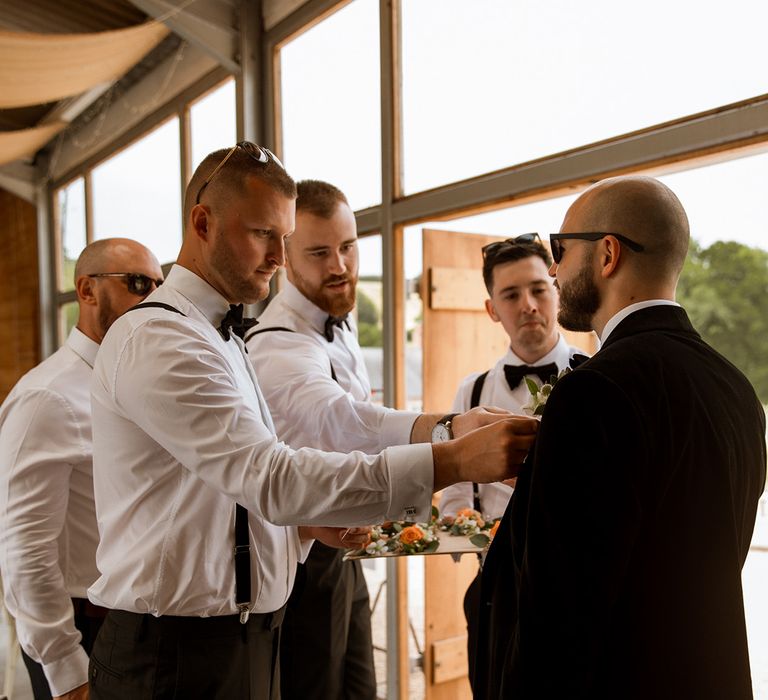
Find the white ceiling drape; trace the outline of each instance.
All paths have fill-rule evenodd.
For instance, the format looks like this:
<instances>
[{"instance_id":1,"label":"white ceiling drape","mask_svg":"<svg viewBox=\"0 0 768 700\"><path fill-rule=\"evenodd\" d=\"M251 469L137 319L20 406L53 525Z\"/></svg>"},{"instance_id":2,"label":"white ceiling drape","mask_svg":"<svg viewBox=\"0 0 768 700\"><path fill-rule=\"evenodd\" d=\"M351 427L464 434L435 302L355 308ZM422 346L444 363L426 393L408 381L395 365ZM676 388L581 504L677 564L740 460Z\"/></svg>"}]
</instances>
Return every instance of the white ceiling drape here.
<instances>
[{"instance_id":1,"label":"white ceiling drape","mask_svg":"<svg viewBox=\"0 0 768 700\"><path fill-rule=\"evenodd\" d=\"M0 108L13 108L51 102L82 93L98 85L116 80L128 71L170 32L161 22L151 21L144 24L129 28L88 34L37 34L0 31Z\"/></svg>"}]
</instances>

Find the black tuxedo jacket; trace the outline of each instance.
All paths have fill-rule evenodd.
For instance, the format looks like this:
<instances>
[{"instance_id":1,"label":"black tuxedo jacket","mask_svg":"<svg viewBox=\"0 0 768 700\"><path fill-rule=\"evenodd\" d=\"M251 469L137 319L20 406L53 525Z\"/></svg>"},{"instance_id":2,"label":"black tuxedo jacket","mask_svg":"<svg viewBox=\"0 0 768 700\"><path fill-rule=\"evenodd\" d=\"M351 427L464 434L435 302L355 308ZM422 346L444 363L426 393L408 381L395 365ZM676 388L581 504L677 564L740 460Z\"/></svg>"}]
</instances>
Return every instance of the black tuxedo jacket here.
<instances>
[{"instance_id":1,"label":"black tuxedo jacket","mask_svg":"<svg viewBox=\"0 0 768 700\"><path fill-rule=\"evenodd\" d=\"M488 555L483 572L481 630L475 684L475 698L513 698L691 700L752 698L740 573L747 554L766 473L765 414L749 382L740 371L702 341L679 306L655 306L632 313L619 324L596 355L558 382L550 396L532 455L521 471L516 489Z\"/></svg>"}]
</instances>

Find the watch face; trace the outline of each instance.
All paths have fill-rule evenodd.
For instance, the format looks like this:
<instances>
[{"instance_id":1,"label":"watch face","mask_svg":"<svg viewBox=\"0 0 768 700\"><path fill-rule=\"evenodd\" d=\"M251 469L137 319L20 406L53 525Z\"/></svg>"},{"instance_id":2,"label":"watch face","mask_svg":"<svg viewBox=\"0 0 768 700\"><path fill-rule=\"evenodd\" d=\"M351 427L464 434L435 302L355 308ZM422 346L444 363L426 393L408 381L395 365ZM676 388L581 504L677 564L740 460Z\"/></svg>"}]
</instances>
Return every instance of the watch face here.
<instances>
[{"instance_id":1,"label":"watch face","mask_svg":"<svg viewBox=\"0 0 768 700\"><path fill-rule=\"evenodd\" d=\"M451 440L452 436L450 431L448 427L441 423L437 423L434 427L432 431L432 442L443 442Z\"/></svg>"}]
</instances>

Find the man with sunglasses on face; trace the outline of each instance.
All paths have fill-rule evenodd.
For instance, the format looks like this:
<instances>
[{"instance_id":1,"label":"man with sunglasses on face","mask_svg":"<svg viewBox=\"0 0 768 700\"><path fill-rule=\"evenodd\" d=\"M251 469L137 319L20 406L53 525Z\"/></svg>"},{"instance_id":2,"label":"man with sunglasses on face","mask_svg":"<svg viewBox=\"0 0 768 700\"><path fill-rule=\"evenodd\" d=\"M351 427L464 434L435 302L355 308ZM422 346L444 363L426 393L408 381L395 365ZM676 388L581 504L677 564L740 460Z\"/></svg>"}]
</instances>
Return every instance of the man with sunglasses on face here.
<instances>
[{"instance_id":1,"label":"man with sunglasses on face","mask_svg":"<svg viewBox=\"0 0 768 700\"><path fill-rule=\"evenodd\" d=\"M450 442L392 447L375 456L291 448L280 442L241 338L253 322L242 317L242 305L265 298L274 272L285 262L285 238L294 230L296 186L272 153L255 144L244 142L206 156L191 179L184 199L185 235L179 257L161 289L115 323L99 351L92 384L94 415L94 485L100 536L97 563L101 576L88 591L91 601L110 609L91 655L91 692L94 698L176 697L275 700L280 696L278 654L280 625L298 561L304 559L315 538L335 547L361 547L367 537L367 525L389 519L425 519L429 516L432 492L460 480L493 481L513 475L533 440L535 420L485 415L496 422Z\"/></svg>"},{"instance_id":2,"label":"man with sunglasses on face","mask_svg":"<svg viewBox=\"0 0 768 700\"><path fill-rule=\"evenodd\" d=\"M132 240L115 238L96 241L84 249L75 266L75 289L79 310L78 320L62 348L20 379L0 408L0 563L6 604L15 620L18 636L36 700L55 698L87 699L88 655L105 612L87 602L85 589L97 578L96 559L97 533L92 480L90 378L98 347L115 318L143 299L163 281L159 263L149 250Z\"/></svg>"},{"instance_id":3,"label":"man with sunglasses on face","mask_svg":"<svg viewBox=\"0 0 768 700\"><path fill-rule=\"evenodd\" d=\"M516 490L488 553L482 576L483 604L475 688L477 699L574 698L644 700L745 700L752 697L741 579L766 474L765 413L745 375L703 341L675 299L675 288L688 251L689 229L685 211L676 196L663 184L649 177L630 176L607 179L587 189L568 210L560 232L550 237L560 301L559 323L567 329L598 332L603 346L594 356L559 381L549 397L531 458L518 475Z\"/></svg>"},{"instance_id":4,"label":"man with sunglasses on face","mask_svg":"<svg viewBox=\"0 0 768 700\"><path fill-rule=\"evenodd\" d=\"M482 274L489 297L485 302L485 308L491 320L502 325L509 339L508 350L489 371L472 373L460 383L451 411L464 412L479 405L500 407L521 415L532 397L525 382L526 378L540 386L567 368L586 358L581 350L568 344L556 325L558 294L548 273L553 260L535 232L488 244L482 249L483 263ZM449 487L442 492L439 506L441 515L454 517L462 509L473 509L480 512L488 521L502 516L513 493L513 485L504 483L481 484L464 482ZM468 633L469 678L472 685L480 600L480 573L467 590L464 602Z\"/></svg>"}]
</instances>

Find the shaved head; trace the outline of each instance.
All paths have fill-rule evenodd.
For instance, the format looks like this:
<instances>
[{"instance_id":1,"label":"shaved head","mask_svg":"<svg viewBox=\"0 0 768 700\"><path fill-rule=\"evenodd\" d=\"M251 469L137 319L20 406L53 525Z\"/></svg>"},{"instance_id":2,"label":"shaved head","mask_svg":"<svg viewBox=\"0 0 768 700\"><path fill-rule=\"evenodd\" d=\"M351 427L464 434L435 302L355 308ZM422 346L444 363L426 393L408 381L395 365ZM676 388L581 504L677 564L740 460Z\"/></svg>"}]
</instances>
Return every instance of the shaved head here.
<instances>
[{"instance_id":1,"label":"shaved head","mask_svg":"<svg viewBox=\"0 0 768 700\"><path fill-rule=\"evenodd\" d=\"M128 238L110 238L92 242L81 252L75 267L75 286L79 308L78 329L96 342L100 342L111 325L120 315L143 299L151 290L154 285L150 286L145 294L140 296L130 290L125 277L119 276L101 276L107 273L122 273L130 275L143 275L154 281L163 279L162 270L156 257L142 244Z\"/></svg>"},{"instance_id":2,"label":"shaved head","mask_svg":"<svg viewBox=\"0 0 768 700\"><path fill-rule=\"evenodd\" d=\"M620 234L642 245L645 252L627 255L627 262L647 279L676 280L679 275L686 257L689 243L689 226L687 216L677 196L665 185L653 178L642 176L623 176L602 180L585 191L570 207L560 232L597 231Z\"/></svg>"},{"instance_id":3,"label":"shaved head","mask_svg":"<svg viewBox=\"0 0 768 700\"><path fill-rule=\"evenodd\" d=\"M159 268L159 264L154 256L141 244L133 240L125 238L109 238L96 241L88 245L82 252L77 261L75 268L75 280L83 276L108 272L132 272L137 271L132 269L134 261L138 256L143 259L150 256L155 268ZM153 269L154 275L158 273Z\"/></svg>"}]
</instances>

